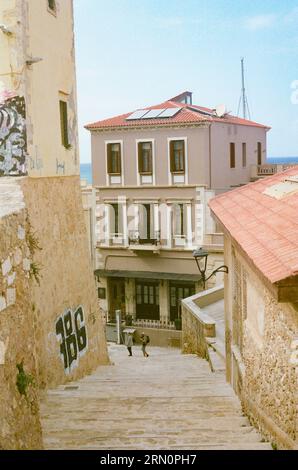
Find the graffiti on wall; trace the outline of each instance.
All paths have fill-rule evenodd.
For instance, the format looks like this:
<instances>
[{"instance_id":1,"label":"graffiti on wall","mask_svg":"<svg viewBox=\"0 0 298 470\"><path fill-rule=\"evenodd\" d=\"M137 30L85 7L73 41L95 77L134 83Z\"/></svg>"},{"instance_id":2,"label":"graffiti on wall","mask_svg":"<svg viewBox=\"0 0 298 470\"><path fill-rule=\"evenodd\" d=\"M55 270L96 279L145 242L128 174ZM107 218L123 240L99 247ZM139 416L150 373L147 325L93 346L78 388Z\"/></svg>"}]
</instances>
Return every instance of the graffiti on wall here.
<instances>
[{"instance_id":1,"label":"graffiti on wall","mask_svg":"<svg viewBox=\"0 0 298 470\"><path fill-rule=\"evenodd\" d=\"M26 124L26 119L25 102L24 97L14 96L12 92L0 93L0 176L11 175L25 175L26 167L27 147Z\"/></svg>"},{"instance_id":2,"label":"graffiti on wall","mask_svg":"<svg viewBox=\"0 0 298 470\"><path fill-rule=\"evenodd\" d=\"M84 316L84 311L82 306L80 306L75 309L68 309L56 320L56 334L57 338L60 343L60 354L64 367L65 373L68 374L78 365L80 357L84 355L88 348L88 339Z\"/></svg>"}]
</instances>

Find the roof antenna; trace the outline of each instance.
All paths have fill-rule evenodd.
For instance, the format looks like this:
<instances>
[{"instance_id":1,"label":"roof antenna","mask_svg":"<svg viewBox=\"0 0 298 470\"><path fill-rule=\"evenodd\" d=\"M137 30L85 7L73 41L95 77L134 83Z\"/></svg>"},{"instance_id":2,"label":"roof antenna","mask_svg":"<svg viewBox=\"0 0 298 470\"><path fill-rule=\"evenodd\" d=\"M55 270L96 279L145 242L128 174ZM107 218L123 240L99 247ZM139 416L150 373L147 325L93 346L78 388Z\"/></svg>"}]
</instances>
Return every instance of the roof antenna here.
<instances>
[{"instance_id":1,"label":"roof antenna","mask_svg":"<svg viewBox=\"0 0 298 470\"><path fill-rule=\"evenodd\" d=\"M239 118L239 113L241 105L242 103L243 117L245 119L247 119L247 115L251 120L251 116L246 93L245 84L244 64L244 59L242 56L241 61L241 70L242 82L242 86L241 95L239 101L237 115Z\"/></svg>"}]
</instances>

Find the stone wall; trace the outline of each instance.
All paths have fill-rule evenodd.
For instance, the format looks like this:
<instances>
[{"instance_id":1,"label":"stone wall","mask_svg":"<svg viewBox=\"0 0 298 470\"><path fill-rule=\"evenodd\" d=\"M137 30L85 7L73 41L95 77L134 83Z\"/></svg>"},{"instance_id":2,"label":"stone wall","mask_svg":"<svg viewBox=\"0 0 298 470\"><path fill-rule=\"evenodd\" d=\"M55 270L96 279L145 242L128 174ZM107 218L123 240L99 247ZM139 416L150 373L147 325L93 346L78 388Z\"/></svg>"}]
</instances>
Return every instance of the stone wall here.
<instances>
[{"instance_id":1,"label":"stone wall","mask_svg":"<svg viewBox=\"0 0 298 470\"><path fill-rule=\"evenodd\" d=\"M227 377L240 397L244 410L251 420L262 432L265 436L279 448L285 448L289 449L297 447L298 436L297 421L297 408L298 404L297 389L297 367L298 361L293 359L295 346L298 335L298 306L290 303L278 303L257 273L241 254L235 249L236 264L232 262L232 247L231 243L227 238L225 246L226 263L231 267L237 265L237 310L240 321L235 322L235 294L233 290L235 270L231 268L225 284L226 338L226 351Z\"/></svg>"},{"instance_id":2,"label":"stone wall","mask_svg":"<svg viewBox=\"0 0 298 470\"><path fill-rule=\"evenodd\" d=\"M0 449L37 449L42 447L40 422L39 417L39 398L37 382L36 357L34 331L34 312L32 300L32 253L30 249L30 227L25 209L19 209L0 218ZM23 205L13 184L5 185L3 179L1 183L0 194L0 201L2 205L1 194L6 193L6 202L15 200L15 207Z\"/></svg>"},{"instance_id":3,"label":"stone wall","mask_svg":"<svg viewBox=\"0 0 298 470\"><path fill-rule=\"evenodd\" d=\"M88 375L99 365L109 363L103 322L99 309L93 272L91 267L78 177L34 178L0 178L0 449L42 449L42 440L39 416L39 395L42 390Z\"/></svg>"},{"instance_id":4,"label":"stone wall","mask_svg":"<svg viewBox=\"0 0 298 470\"><path fill-rule=\"evenodd\" d=\"M34 287L33 293L35 313L35 331L38 361L38 378L40 387L45 388L76 379L92 372L97 366L108 362L108 357L103 323L98 304L95 282L91 265L82 206L79 177L26 178L22 180L22 188L33 232L40 248L36 250L35 262L39 272L39 278Z\"/></svg>"},{"instance_id":5,"label":"stone wall","mask_svg":"<svg viewBox=\"0 0 298 470\"><path fill-rule=\"evenodd\" d=\"M264 300L264 321L261 343L247 321L244 326L243 360L245 368L245 373L243 381L242 400L245 410L264 433L281 448L292 448L294 441L298 439L297 418L297 390L298 384L295 369L290 363L291 355L291 345L298 336L298 307L296 311L292 304L278 304L264 287L261 294Z\"/></svg>"},{"instance_id":6,"label":"stone wall","mask_svg":"<svg viewBox=\"0 0 298 470\"><path fill-rule=\"evenodd\" d=\"M185 300L182 303L182 349L183 353L188 354L197 354L199 357L206 358L208 357L208 346L205 338L204 325L193 312L191 307L186 305Z\"/></svg>"}]
</instances>

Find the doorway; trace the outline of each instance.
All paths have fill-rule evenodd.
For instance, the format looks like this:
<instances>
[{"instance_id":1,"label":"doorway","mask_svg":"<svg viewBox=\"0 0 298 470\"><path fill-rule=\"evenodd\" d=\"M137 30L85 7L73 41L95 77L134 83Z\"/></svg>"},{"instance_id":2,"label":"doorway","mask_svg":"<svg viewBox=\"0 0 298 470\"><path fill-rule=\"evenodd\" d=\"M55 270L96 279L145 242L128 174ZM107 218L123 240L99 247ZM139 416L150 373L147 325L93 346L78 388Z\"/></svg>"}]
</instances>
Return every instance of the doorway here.
<instances>
[{"instance_id":1,"label":"doorway","mask_svg":"<svg viewBox=\"0 0 298 470\"><path fill-rule=\"evenodd\" d=\"M115 320L115 310L121 310L122 318L126 317L125 316L126 311L125 298L125 280L122 278L113 278L115 279L110 278L108 283L109 287L109 321Z\"/></svg>"},{"instance_id":2,"label":"doorway","mask_svg":"<svg viewBox=\"0 0 298 470\"><path fill-rule=\"evenodd\" d=\"M189 283L180 281L178 282L170 282L170 319L173 323L174 319L181 318L181 300L195 294L195 283Z\"/></svg>"}]
</instances>

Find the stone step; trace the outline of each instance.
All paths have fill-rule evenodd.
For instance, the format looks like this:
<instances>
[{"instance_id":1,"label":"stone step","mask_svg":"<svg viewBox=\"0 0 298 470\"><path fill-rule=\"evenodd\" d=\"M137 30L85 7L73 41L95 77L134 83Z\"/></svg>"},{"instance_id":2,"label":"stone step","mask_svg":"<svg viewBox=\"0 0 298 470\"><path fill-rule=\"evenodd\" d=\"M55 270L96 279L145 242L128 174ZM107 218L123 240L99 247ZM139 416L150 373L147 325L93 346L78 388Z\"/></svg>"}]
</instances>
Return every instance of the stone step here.
<instances>
[{"instance_id":1,"label":"stone step","mask_svg":"<svg viewBox=\"0 0 298 470\"><path fill-rule=\"evenodd\" d=\"M108 450L153 449L269 449L270 445L261 441L261 437L243 415L239 401L231 388L225 381L225 374L223 370L212 373L207 361L199 359L195 355L187 356L171 348L150 348L150 357L146 361L141 355L128 360L126 350L121 346L112 345L110 348L111 358L115 365L101 367L93 374L83 379L57 388L48 392L42 401L41 410L45 449L103 449Z\"/></svg>"}]
</instances>

